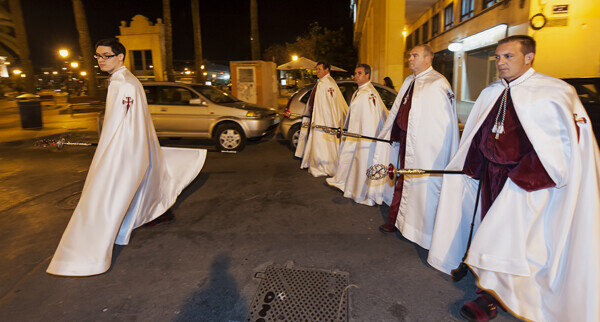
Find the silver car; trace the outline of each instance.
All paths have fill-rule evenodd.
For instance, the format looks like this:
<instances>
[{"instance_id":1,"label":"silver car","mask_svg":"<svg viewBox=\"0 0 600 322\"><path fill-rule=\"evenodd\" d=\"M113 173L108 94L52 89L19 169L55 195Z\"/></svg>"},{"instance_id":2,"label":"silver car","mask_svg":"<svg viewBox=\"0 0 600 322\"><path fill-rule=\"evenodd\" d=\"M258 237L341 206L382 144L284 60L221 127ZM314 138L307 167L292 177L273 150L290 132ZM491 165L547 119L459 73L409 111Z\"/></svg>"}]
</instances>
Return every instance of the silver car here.
<instances>
[{"instance_id":1,"label":"silver car","mask_svg":"<svg viewBox=\"0 0 600 322\"><path fill-rule=\"evenodd\" d=\"M279 116L274 109L261 107L241 101L230 94L208 85L176 83L174 82L144 82L143 86L146 94L149 109L158 137L177 137L213 139L218 149L222 151L240 151L244 148L247 139L258 139L275 131L279 122Z\"/></svg>"},{"instance_id":2,"label":"silver car","mask_svg":"<svg viewBox=\"0 0 600 322\"><path fill-rule=\"evenodd\" d=\"M298 140L302 120L301 116L312 91L314 84L305 87L299 90L291 96L284 111L282 120L278 130L285 140L289 141L290 147L295 150ZM388 87L376 83L372 83L389 111L391 108L397 95L396 91ZM350 80L345 80L336 82L347 103L349 104L352 96L358 87L354 81Z\"/></svg>"}]
</instances>

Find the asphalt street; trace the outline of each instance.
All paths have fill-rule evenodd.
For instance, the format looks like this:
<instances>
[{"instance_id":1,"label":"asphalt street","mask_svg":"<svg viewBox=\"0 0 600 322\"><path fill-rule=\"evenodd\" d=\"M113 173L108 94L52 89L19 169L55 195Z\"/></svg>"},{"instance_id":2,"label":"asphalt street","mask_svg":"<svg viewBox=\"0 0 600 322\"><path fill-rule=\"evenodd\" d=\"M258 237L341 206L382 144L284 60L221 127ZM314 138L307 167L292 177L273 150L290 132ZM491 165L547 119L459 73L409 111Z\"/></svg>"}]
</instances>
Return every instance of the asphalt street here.
<instances>
[{"instance_id":1,"label":"asphalt street","mask_svg":"<svg viewBox=\"0 0 600 322\"><path fill-rule=\"evenodd\" d=\"M349 272L350 283L359 286L349 290L349 315L351 321L461 321L458 311L463 302L472 299L476 289L472 275L456 284L426 263L427 251L396 235L380 233L377 228L387 214L388 206L370 207L356 204L325 184L325 178L315 178L302 170L286 144L273 137L250 143L240 154L217 153L207 142L190 140L163 140L162 145L190 147L197 146L210 148L205 165L200 174L182 194L174 207L176 221L135 229L129 246L115 246L111 270L99 276L74 278L46 275L45 270L76 205L94 152L94 148L66 147L60 151L33 146L31 140L0 144L0 298L0 321L244 321L260 281L254 276L271 264ZM72 134L72 140L93 141L98 139L92 131ZM496 321L515 320L509 314L501 312Z\"/></svg>"}]
</instances>

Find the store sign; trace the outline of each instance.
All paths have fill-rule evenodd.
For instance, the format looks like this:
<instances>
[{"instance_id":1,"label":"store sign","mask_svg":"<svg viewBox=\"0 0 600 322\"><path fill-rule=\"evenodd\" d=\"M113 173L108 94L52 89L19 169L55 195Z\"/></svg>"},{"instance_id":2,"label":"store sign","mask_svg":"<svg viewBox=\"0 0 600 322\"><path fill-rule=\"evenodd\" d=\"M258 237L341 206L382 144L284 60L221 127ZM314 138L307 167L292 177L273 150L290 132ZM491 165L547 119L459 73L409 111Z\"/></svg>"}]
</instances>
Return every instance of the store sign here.
<instances>
[{"instance_id":1,"label":"store sign","mask_svg":"<svg viewBox=\"0 0 600 322\"><path fill-rule=\"evenodd\" d=\"M561 5L553 5L552 8L552 14L568 14L569 5L567 4L563 4Z\"/></svg>"}]
</instances>

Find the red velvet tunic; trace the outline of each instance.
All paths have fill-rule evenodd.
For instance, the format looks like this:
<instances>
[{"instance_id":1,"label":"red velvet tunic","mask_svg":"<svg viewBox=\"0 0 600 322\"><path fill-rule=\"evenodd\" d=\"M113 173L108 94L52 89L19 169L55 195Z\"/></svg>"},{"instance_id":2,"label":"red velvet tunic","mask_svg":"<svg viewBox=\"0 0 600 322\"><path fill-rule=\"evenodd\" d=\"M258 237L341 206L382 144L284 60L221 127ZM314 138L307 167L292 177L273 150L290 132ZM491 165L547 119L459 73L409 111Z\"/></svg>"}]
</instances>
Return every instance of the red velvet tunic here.
<instances>
[{"instance_id":1,"label":"red velvet tunic","mask_svg":"<svg viewBox=\"0 0 600 322\"><path fill-rule=\"evenodd\" d=\"M404 161L405 157L407 132L409 113L411 108L414 85L414 80L413 80L403 98L391 131L390 140L400 143L399 148L399 168L403 170L405 162ZM397 179L393 199L389 209L388 218L385 226L389 231L394 229L402 193L403 187L403 178L402 176Z\"/></svg>"},{"instance_id":2,"label":"red velvet tunic","mask_svg":"<svg viewBox=\"0 0 600 322\"><path fill-rule=\"evenodd\" d=\"M481 214L483 218L502 189L508 178L524 190L533 191L555 186L554 182L549 176L540 161L519 120L512 101L509 89L506 105L506 110L504 122L504 133L499 135L498 140L492 131L502 99L502 93L472 140L463 169L464 173L475 179L480 179L484 157L487 161L487 166L483 173L481 196Z\"/></svg>"}]
</instances>

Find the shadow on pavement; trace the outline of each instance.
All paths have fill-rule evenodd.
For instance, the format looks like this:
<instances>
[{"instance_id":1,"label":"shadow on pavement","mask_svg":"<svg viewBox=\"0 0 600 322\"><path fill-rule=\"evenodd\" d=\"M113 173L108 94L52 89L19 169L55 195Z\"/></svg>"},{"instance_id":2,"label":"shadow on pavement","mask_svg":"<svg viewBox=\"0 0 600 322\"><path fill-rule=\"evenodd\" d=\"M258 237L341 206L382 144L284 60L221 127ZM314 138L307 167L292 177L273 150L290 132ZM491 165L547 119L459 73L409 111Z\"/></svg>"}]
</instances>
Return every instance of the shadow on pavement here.
<instances>
[{"instance_id":1,"label":"shadow on pavement","mask_svg":"<svg viewBox=\"0 0 600 322\"><path fill-rule=\"evenodd\" d=\"M245 319L246 302L239 292L237 284L233 276L229 272L231 259L229 255L225 254L221 254L214 257L211 267L210 276L201 289L190 295L180 310L179 315L176 321L225 321Z\"/></svg>"}]
</instances>

